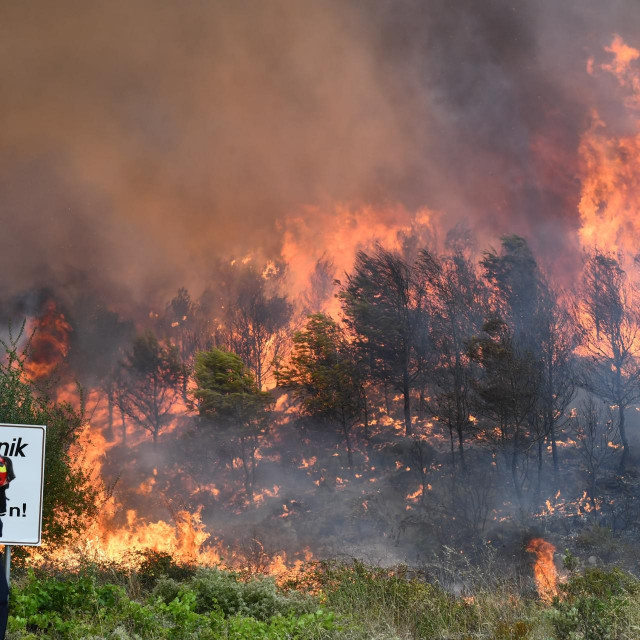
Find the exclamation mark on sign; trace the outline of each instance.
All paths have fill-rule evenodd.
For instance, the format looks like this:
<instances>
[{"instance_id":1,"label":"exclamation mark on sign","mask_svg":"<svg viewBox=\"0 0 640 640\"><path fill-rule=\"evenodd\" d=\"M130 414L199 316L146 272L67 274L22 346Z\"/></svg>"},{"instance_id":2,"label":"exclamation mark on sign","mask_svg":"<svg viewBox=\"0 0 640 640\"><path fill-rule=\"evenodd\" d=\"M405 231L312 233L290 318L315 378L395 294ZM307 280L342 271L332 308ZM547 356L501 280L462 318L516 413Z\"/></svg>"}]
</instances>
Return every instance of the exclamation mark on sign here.
<instances>
[{"instance_id":1,"label":"exclamation mark on sign","mask_svg":"<svg viewBox=\"0 0 640 640\"><path fill-rule=\"evenodd\" d=\"M26 517L26 503L23 503L22 506L22 517Z\"/></svg>"}]
</instances>

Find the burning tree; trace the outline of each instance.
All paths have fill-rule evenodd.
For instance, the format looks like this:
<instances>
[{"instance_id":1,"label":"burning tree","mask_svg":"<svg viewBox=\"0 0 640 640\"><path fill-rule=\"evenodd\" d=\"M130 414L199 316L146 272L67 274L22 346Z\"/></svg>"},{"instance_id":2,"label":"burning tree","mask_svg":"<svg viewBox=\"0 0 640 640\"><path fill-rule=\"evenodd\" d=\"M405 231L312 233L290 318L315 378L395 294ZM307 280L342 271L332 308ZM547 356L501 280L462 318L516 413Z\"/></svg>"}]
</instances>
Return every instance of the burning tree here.
<instances>
[{"instance_id":1,"label":"burning tree","mask_svg":"<svg viewBox=\"0 0 640 640\"><path fill-rule=\"evenodd\" d=\"M178 397L183 379L186 374L184 366L180 362L177 350L174 346L162 344L153 332L147 331L135 339L131 350L122 365L124 379L119 386L122 406L127 415L139 426L148 431L152 436L154 445L156 445L159 434L169 424L171 411Z\"/></svg>"},{"instance_id":2,"label":"burning tree","mask_svg":"<svg viewBox=\"0 0 640 640\"><path fill-rule=\"evenodd\" d=\"M573 353L577 340L577 333L569 314L558 303L557 295L544 277L525 239L518 236L507 236L502 239L501 253L493 251L486 252L481 262L485 277L492 287L491 301L494 314L504 320L510 328L514 345L521 353L525 353L538 370L539 383L535 409L528 418L530 429L538 435L538 476L540 480L542 469L543 440L547 440L551 447L553 463L556 470L558 466L556 439L557 430L564 420L565 412L574 396Z\"/></svg>"},{"instance_id":3,"label":"burning tree","mask_svg":"<svg viewBox=\"0 0 640 640\"><path fill-rule=\"evenodd\" d=\"M557 294L549 287L545 286L539 304L534 328L538 343L537 356L540 373L540 388L536 416L542 427L541 436L538 440L538 475L540 480L542 465L543 437L551 446L554 469L558 471L557 435L566 423L566 412L575 396L576 384L575 356L574 351L578 341L578 334L576 326L569 312L558 303Z\"/></svg>"},{"instance_id":4,"label":"burning tree","mask_svg":"<svg viewBox=\"0 0 640 640\"><path fill-rule=\"evenodd\" d=\"M296 333L293 339L294 348L290 365L277 374L279 385L291 389L295 397L301 401L302 407L307 414L327 421L338 426L343 434L347 450L349 468L353 466L351 430L361 419L363 411L363 398L357 365L352 356L351 349L337 323L324 314L315 314L309 317L305 330Z\"/></svg>"},{"instance_id":5,"label":"burning tree","mask_svg":"<svg viewBox=\"0 0 640 640\"><path fill-rule=\"evenodd\" d=\"M494 251L486 251L481 262L485 277L493 288L493 297L494 314L502 318L510 325L515 343L521 344L530 351L534 351L536 334L532 331L538 311L539 303L545 287L543 279L533 255L525 239L515 235L502 238L500 254Z\"/></svg>"},{"instance_id":6,"label":"burning tree","mask_svg":"<svg viewBox=\"0 0 640 640\"><path fill-rule=\"evenodd\" d=\"M353 274L348 275L347 280L340 293L346 320L356 339L355 345L369 355L372 375L381 382L390 384L403 395L405 431L407 436L412 434L411 401L412 387L420 375L424 373L426 316L425 311L424 287L418 273L399 256L379 246L373 256L361 251L357 253Z\"/></svg>"},{"instance_id":7,"label":"burning tree","mask_svg":"<svg viewBox=\"0 0 640 640\"><path fill-rule=\"evenodd\" d=\"M269 393L261 391L252 374L236 354L217 349L196 354L194 375L197 387L193 395L196 400L199 413L213 427L221 430L237 444L244 473L244 484L249 501L253 502L256 466L256 453L262 437L268 428L268 408L272 400Z\"/></svg>"},{"instance_id":8,"label":"burning tree","mask_svg":"<svg viewBox=\"0 0 640 640\"><path fill-rule=\"evenodd\" d=\"M104 308L101 302L88 295L78 304L74 315L76 322L82 326L82 331L75 332L74 347L70 358L75 376L85 384L92 385L98 384L106 397L107 403L107 439L112 440L115 409L119 409L123 427L123 439L126 434L124 422L125 413L121 393L122 380L121 361L126 348L130 346L134 333L133 322L121 318L119 314Z\"/></svg>"},{"instance_id":9,"label":"burning tree","mask_svg":"<svg viewBox=\"0 0 640 640\"><path fill-rule=\"evenodd\" d=\"M598 510L598 495L597 490L598 482L602 473L613 457L619 444L618 429L609 409L598 405L591 394L584 402L581 411L575 417L574 431L587 481L587 494L594 512Z\"/></svg>"},{"instance_id":10,"label":"burning tree","mask_svg":"<svg viewBox=\"0 0 640 640\"><path fill-rule=\"evenodd\" d=\"M431 339L436 355L436 363L431 374L433 389L430 404L432 414L449 429L452 459L455 465L454 444L454 433L457 438L460 461L464 469L464 440L466 432L472 427L471 404L473 372L468 350L469 340L482 329L485 306L485 290L475 271L470 259L460 250L449 256L437 257L426 250L421 253L418 265L426 282L431 323Z\"/></svg>"},{"instance_id":11,"label":"burning tree","mask_svg":"<svg viewBox=\"0 0 640 640\"><path fill-rule=\"evenodd\" d=\"M274 372L288 339L286 331L292 318L293 308L287 297L277 292L281 271L267 269L261 274L251 265L240 266L224 272L226 286L221 301L223 326L219 341L230 351L237 354L253 373L258 387L262 389Z\"/></svg>"},{"instance_id":12,"label":"burning tree","mask_svg":"<svg viewBox=\"0 0 640 640\"><path fill-rule=\"evenodd\" d=\"M212 346L213 322L202 300L194 301L185 287L179 289L176 295L168 303L159 323L163 335L177 346L181 361L186 365L192 366L195 352L206 350Z\"/></svg>"},{"instance_id":13,"label":"burning tree","mask_svg":"<svg viewBox=\"0 0 640 640\"><path fill-rule=\"evenodd\" d=\"M314 269L309 278L309 284L308 289L303 298L303 306L307 315L321 312L324 308L331 297L333 293L335 285L334 279L335 269L335 264L328 258L323 256L316 261Z\"/></svg>"},{"instance_id":14,"label":"burning tree","mask_svg":"<svg viewBox=\"0 0 640 640\"><path fill-rule=\"evenodd\" d=\"M484 328L484 335L474 338L470 345L470 357L481 365L481 373L474 382L476 411L486 420L485 437L502 452L509 467L514 490L519 503L523 505L523 487L525 479L520 468L521 457L527 453L531 444L531 434L527 427L531 413L535 408L539 386L539 370L528 352L522 352L515 343L510 329L502 320L497 319L487 322Z\"/></svg>"},{"instance_id":15,"label":"burning tree","mask_svg":"<svg viewBox=\"0 0 640 640\"><path fill-rule=\"evenodd\" d=\"M577 316L580 328L581 344L586 353L584 374L581 381L583 386L609 404L616 406L618 414L618 428L623 449L619 470L624 471L629 454L629 443L626 431L626 410L640 399L640 312L634 299L636 294L616 256L595 250L587 256L577 310Z\"/></svg>"}]
</instances>

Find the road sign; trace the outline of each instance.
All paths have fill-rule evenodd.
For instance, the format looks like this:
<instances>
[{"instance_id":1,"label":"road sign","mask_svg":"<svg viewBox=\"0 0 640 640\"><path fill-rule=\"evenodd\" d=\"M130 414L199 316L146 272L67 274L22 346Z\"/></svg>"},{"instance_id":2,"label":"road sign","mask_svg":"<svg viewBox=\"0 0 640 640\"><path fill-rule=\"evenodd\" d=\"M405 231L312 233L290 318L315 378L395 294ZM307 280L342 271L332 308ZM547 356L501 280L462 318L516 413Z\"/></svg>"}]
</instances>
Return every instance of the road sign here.
<instances>
[{"instance_id":1,"label":"road sign","mask_svg":"<svg viewBox=\"0 0 640 640\"><path fill-rule=\"evenodd\" d=\"M11 461L15 477L6 490L6 515L0 515L2 523L2 534L0 538L0 544L36 546L41 545L42 511L46 431L46 426L0 424L0 458L5 456ZM2 459L0 459L0 481L3 473ZM2 506L2 488L0 488L0 510Z\"/></svg>"}]
</instances>

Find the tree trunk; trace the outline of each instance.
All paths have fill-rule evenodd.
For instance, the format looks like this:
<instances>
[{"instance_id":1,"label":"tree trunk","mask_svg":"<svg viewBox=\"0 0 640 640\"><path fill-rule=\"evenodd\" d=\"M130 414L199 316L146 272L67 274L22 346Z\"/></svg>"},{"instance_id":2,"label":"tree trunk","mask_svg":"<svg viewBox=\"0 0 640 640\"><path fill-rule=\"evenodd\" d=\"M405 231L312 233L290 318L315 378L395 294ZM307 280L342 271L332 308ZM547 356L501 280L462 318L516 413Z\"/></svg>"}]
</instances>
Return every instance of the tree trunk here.
<instances>
[{"instance_id":1,"label":"tree trunk","mask_svg":"<svg viewBox=\"0 0 640 640\"><path fill-rule=\"evenodd\" d=\"M386 380L383 385L384 397L385 405L385 409L387 416L391 416L390 404L389 400L388 387Z\"/></svg>"},{"instance_id":2,"label":"tree trunk","mask_svg":"<svg viewBox=\"0 0 640 640\"><path fill-rule=\"evenodd\" d=\"M588 493L589 500L591 503L594 516L597 512L596 489L595 474L590 474Z\"/></svg>"},{"instance_id":3,"label":"tree trunk","mask_svg":"<svg viewBox=\"0 0 640 640\"><path fill-rule=\"evenodd\" d=\"M551 443L554 472L558 472L559 468L557 448L555 429L553 423L551 423L549 433Z\"/></svg>"},{"instance_id":4,"label":"tree trunk","mask_svg":"<svg viewBox=\"0 0 640 640\"><path fill-rule=\"evenodd\" d=\"M247 460L246 443L245 438L241 436L241 458L243 467L244 475L244 481L245 489L249 502L252 504L254 500L253 484L251 481L251 471L248 459Z\"/></svg>"},{"instance_id":5,"label":"tree trunk","mask_svg":"<svg viewBox=\"0 0 640 640\"><path fill-rule=\"evenodd\" d=\"M545 414L546 420L546 431L551 444L554 473L557 473L559 468L554 419L553 412L553 402L554 374L552 358L549 358L548 363L548 378L546 394L546 410Z\"/></svg>"},{"instance_id":6,"label":"tree trunk","mask_svg":"<svg viewBox=\"0 0 640 640\"><path fill-rule=\"evenodd\" d=\"M623 452L620 463L619 468L620 473L625 471L625 470L628 457L629 453L629 444L626 432L625 421L625 409L624 405L620 404L618 405L619 421L619 431L621 439L623 446Z\"/></svg>"},{"instance_id":7,"label":"tree trunk","mask_svg":"<svg viewBox=\"0 0 640 640\"><path fill-rule=\"evenodd\" d=\"M450 439L450 443L451 461L452 467L455 467L455 456L454 441L453 430L450 424L449 427Z\"/></svg>"},{"instance_id":8,"label":"tree trunk","mask_svg":"<svg viewBox=\"0 0 640 640\"><path fill-rule=\"evenodd\" d=\"M257 448L257 443L255 439L252 439L251 445L250 460L250 469L251 473L250 475L251 489L251 493L253 497L253 492L256 482L255 474L256 468L256 460L255 455Z\"/></svg>"},{"instance_id":9,"label":"tree trunk","mask_svg":"<svg viewBox=\"0 0 640 640\"><path fill-rule=\"evenodd\" d=\"M522 507L522 493L520 485L518 479L517 469L518 461L518 438L517 433L514 437L514 441L511 459L511 470L512 480L517 499L520 507Z\"/></svg>"},{"instance_id":10,"label":"tree trunk","mask_svg":"<svg viewBox=\"0 0 640 640\"><path fill-rule=\"evenodd\" d=\"M464 434L463 430L462 425L457 425L458 444L458 448L460 456L460 460L463 471L466 470L466 465L464 455Z\"/></svg>"},{"instance_id":11,"label":"tree trunk","mask_svg":"<svg viewBox=\"0 0 640 640\"><path fill-rule=\"evenodd\" d=\"M350 431L345 420L343 420L342 423L343 432L347 449L348 461L348 465L349 469L352 469L353 465L352 446L351 442Z\"/></svg>"},{"instance_id":12,"label":"tree trunk","mask_svg":"<svg viewBox=\"0 0 640 640\"><path fill-rule=\"evenodd\" d=\"M538 441L537 479L537 493L539 497L541 489L541 483L543 460L543 438L539 438Z\"/></svg>"},{"instance_id":13,"label":"tree trunk","mask_svg":"<svg viewBox=\"0 0 640 640\"><path fill-rule=\"evenodd\" d=\"M403 373L403 385L404 407L405 436L409 436L412 435L411 407L409 377L409 373L405 366Z\"/></svg>"},{"instance_id":14,"label":"tree trunk","mask_svg":"<svg viewBox=\"0 0 640 640\"><path fill-rule=\"evenodd\" d=\"M120 408L122 437L122 444L125 445L126 443L127 430L126 427L125 413L121 406Z\"/></svg>"},{"instance_id":15,"label":"tree trunk","mask_svg":"<svg viewBox=\"0 0 640 640\"><path fill-rule=\"evenodd\" d=\"M108 413L108 422L106 434L106 439L111 442L114 439L113 426L114 400L113 402L113 392L111 388L107 391Z\"/></svg>"},{"instance_id":16,"label":"tree trunk","mask_svg":"<svg viewBox=\"0 0 640 640\"><path fill-rule=\"evenodd\" d=\"M363 387L362 389L363 408L364 430L364 435L366 440L369 440L370 436L369 429L369 410L368 399L366 391Z\"/></svg>"}]
</instances>

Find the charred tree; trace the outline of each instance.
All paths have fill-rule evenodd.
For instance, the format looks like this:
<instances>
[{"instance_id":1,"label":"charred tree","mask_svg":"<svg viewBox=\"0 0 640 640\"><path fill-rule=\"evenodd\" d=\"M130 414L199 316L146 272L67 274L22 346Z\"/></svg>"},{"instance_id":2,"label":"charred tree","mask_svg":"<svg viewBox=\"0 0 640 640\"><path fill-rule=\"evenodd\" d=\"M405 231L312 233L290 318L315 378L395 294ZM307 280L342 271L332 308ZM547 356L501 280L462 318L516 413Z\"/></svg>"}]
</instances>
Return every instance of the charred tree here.
<instances>
[{"instance_id":1,"label":"charred tree","mask_svg":"<svg viewBox=\"0 0 640 640\"><path fill-rule=\"evenodd\" d=\"M466 435L474 425L471 413L472 380L474 363L469 356L469 340L481 331L486 304L486 291L478 277L470 260L462 251L456 251L453 255L438 257L427 251L423 251L420 256L418 266L425 278L431 325L431 340L436 356L432 374L433 391L428 405L432 414L449 429L452 449L452 460L455 464L453 449L455 436L461 467L465 468L464 455L464 442Z\"/></svg>"},{"instance_id":2,"label":"charred tree","mask_svg":"<svg viewBox=\"0 0 640 640\"><path fill-rule=\"evenodd\" d=\"M212 314L201 301L193 301L186 288L180 288L175 297L171 299L157 323L160 331L166 340L176 347L181 361L187 372L193 371L195 354L212 348L214 331ZM189 376L185 374L183 378L182 393L185 403L189 397L187 388Z\"/></svg>"},{"instance_id":3,"label":"charred tree","mask_svg":"<svg viewBox=\"0 0 640 640\"><path fill-rule=\"evenodd\" d=\"M610 462L619 446L619 435L618 428L609 408L603 406L595 401L591 394L584 402L574 419L573 432L578 444L578 449L587 483L587 495L594 513L599 510L597 485L603 471Z\"/></svg>"},{"instance_id":4,"label":"charred tree","mask_svg":"<svg viewBox=\"0 0 640 640\"><path fill-rule=\"evenodd\" d=\"M577 308L576 318L580 328L581 345L588 355L583 359L584 369L581 378L582 386L607 403L615 406L617 411L618 427L623 450L620 462L620 472L625 470L630 452L626 424L626 410L640 399L640 314L634 298L637 294L629 282L618 258L612 254L603 253L596 250L587 256Z\"/></svg>"},{"instance_id":5,"label":"charred tree","mask_svg":"<svg viewBox=\"0 0 640 640\"><path fill-rule=\"evenodd\" d=\"M364 352L372 364L372 375L383 384L388 384L401 393L403 398L405 434L412 435L411 394L415 382L424 371L425 355L424 351L427 320L425 312L424 285L415 269L394 253L379 247L372 256L362 251L357 254L354 270L340 290L340 296L346 321L355 338L355 345Z\"/></svg>"},{"instance_id":6,"label":"charred tree","mask_svg":"<svg viewBox=\"0 0 640 640\"><path fill-rule=\"evenodd\" d=\"M551 448L553 467L557 473L559 465L557 447L557 436L567 422L567 410L575 396L576 388L576 371L574 350L578 342L578 332L574 321L569 312L558 303L557 295L550 287L545 287L539 303L533 330L538 342L537 349L540 371L540 390L537 409L538 418L542 426L542 435ZM539 450L539 474L541 474L542 454ZM542 448L542 439L538 445Z\"/></svg>"},{"instance_id":7,"label":"charred tree","mask_svg":"<svg viewBox=\"0 0 640 640\"><path fill-rule=\"evenodd\" d=\"M484 333L471 341L469 355L481 367L473 384L475 394L474 403L478 416L483 419L482 428L485 440L501 452L509 468L512 483L519 505L523 506L523 488L525 479L522 475L521 462L535 440L535 436L528 427L531 414L535 409L539 391L540 378L537 364L529 353L518 351L509 328L502 320L496 319L485 324Z\"/></svg>"},{"instance_id":8,"label":"charred tree","mask_svg":"<svg viewBox=\"0 0 640 640\"><path fill-rule=\"evenodd\" d=\"M152 436L155 445L161 432L169 423L172 409L179 395L186 371L180 361L175 347L161 343L153 332L148 331L135 339L131 350L122 364L122 380L119 386L119 401L124 411L136 424L149 432Z\"/></svg>"},{"instance_id":9,"label":"charred tree","mask_svg":"<svg viewBox=\"0 0 640 640\"><path fill-rule=\"evenodd\" d=\"M224 291L221 298L221 317L224 327L219 336L220 342L230 351L237 354L252 372L259 389L263 389L265 384L271 379L283 354L289 339L287 332L292 321L293 307L286 296L279 293L280 271L275 267L260 274L251 264L233 268L224 272Z\"/></svg>"},{"instance_id":10,"label":"charred tree","mask_svg":"<svg viewBox=\"0 0 640 640\"><path fill-rule=\"evenodd\" d=\"M502 318L510 328L514 348L521 353L526 353L538 371L539 388L535 407L528 418L530 430L538 435L538 470L541 475L543 440L547 441L551 448L554 470L559 469L556 442L557 432L565 419L565 411L574 396L573 351L577 342L577 332L570 316L558 303L557 296L541 271L525 239L518 236L507 236L502 239L501 252L490 251L485 253L481 263L485 278L491 288L492 312L494 316Z\"/></svg>"}]
</instances>

